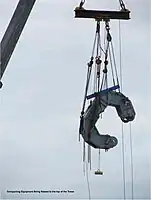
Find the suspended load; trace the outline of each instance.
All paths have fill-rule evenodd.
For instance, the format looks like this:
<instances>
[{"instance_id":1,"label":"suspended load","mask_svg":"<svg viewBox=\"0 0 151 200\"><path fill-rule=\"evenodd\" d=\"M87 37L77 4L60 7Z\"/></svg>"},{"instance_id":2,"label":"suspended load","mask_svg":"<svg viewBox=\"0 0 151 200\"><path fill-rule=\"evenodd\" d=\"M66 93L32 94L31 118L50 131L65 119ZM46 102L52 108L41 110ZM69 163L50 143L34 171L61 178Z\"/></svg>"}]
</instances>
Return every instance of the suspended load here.
<instances>
[{"instance_id":1,"label":"suspended load","mask_svg":"<svg viewBox=\"0 0 151 200\"><path fill-rule=\"evenodd\" d=\"M112 41L112 37L110 31L109 20L104 19L105 23L105 33L104 35L105 39L104 48L102 45L101 39L100 20L96 19L97 23L96 29L96 33L93 47L91 59L88 65L87 79L83 107L81 114L79 133L83 138L85 142L94 148L107 150L114 147L118 144L118 140L115 136L108 134L101 134L96 127L96 124L99 118L108 106L114 107L116 110L118 115L123 122L127 123L134 120L135 116L135 112L134 108L130 99L120 92L120 87L115 59L114 50ZM110 60L111 71L113 86L108 87L109 83L108 78L109 65L108 56ZM90 81L93 77L93 85L94 89L92 94L88 95L88 91L90 86ZM89 105L87 109L85 109L87 101ZM96 49L96 57L94 55ZM95 62L94 60L95 57ZM93 75L92 74L93 70Z\"/></svg>"},{"instance_id":2,"label":"suspended load","mask_svg":"<svg viewBox=\"0 0 151 200\"><path fill-rule=\"evenodd\" d=\"M80 141L80 134L83 139L83 161L85 165L85 149L85 145L87 142L88 152L88 158L87 160L90 165L91 170L91 147L99 150L99 155L98 170L95 171L94 175L103 175L103 171L100 170L100 150L103 149L106 151L117 146L119 140L112 134L108 134L100 133L97 128L96 124L98 120L103 114L107 107L114 107L118 115L122 122L126 123L130 122L134 120L136 114L132 103L130 99L125 95L121 91L121 87L119 81L114 50L111 33L110 32L110 19L126 20L130 20L130 12L125 6L123 0L119 0L121 10L117 11L97 10L88 10L83 7L85 0L81 0L80 6L75 9L75 18L82 18L95 19L96 23L96 29L94 43L93 45L91 58L87 66L87 77L83 104L80 118L79 137ZM101 25L105 24L104 31L100 25Z\"/></svg>"},{"instance_id":3,"label":"suspended load","mask_svg":"<svg viewBox=\"0 0 151 200\"><path fill-rule=\"evenodd\" d=\"M119 92L114 91L110 91L105 94L101 96L101 95L95 98L90 104L90 105L84 113L82 118L81 121L80 129L80 133L85 141L86 142L90 145L95 148L105 149L109 149L114 147L116 146L118 142L116 138L114 136L106 135L99 134L99 133L95 125L100 115L107 107L108 106L112 106L116 108L118 114L122 121L126 123L133 120L135 117L135 112L132 104L130 100L121 93Z\"/></svg>"},{"instance_id":4,"label":"suspended load","mask_svg":"<svg viewBox=\"0 0 151 200\"><path fill-rule=\"evenodd\" d=\"M82 136L85 142L86 142L91 146L95 148L104 149L108 149L112 148L116 146L118 142L116 138L112 136L108 135L99 134L99 132L96 127L95 125L97 121L99 118L100 113L101 113L105 110L106 106L104 103L104 105L100 102L99 98L95 98L86 111L84 112L83 117L81 120L80 133Z\"/></svg>"}]
</instances>

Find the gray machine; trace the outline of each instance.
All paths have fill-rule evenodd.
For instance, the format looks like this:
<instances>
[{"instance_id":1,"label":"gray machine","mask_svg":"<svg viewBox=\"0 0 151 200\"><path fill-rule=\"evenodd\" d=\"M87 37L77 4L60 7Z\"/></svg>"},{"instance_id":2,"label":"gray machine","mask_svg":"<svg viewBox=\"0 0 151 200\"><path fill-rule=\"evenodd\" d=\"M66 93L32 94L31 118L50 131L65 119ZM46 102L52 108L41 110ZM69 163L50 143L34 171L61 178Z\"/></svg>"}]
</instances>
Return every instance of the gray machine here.
<instances>
[{"instance_id":1,"label":"gray machine","mask_svg":"<svg viewBox=\"0 0 151 200\"><path fill-rule=\"evenodd\" d=\"M109 149L115 147L118 143L118 142L117 138L113 136L100 134L95 125L101 113L103 113L105 109L109 106L115 107L119 116L124 123L126 123L134 120L135 116L135 112L132 104L130 100L125 96L122 93L114 91L111 91L96 97L95 98L85 112L83 116L81 124L80 133L82 136L85 142L86 142L91 146L95 148L108 150Z\"/></svg>"},{"instance_id":2,"label":"gray machine","mask_svg":"<svg viewBox=\"0 0 151 200\"><path fill-rule=\"evenodd\" d=\"M122 122L126 123L130 122L134 120L136 114L133 106L131 101L121 92L119 83L117 70L114 51L110 29L110 20L130 20L130 12L125 6L124 2L121 0L119 1L121 10L117 11L93 10L88 10L83 7L85 0L82 0L79 6L75 10L75 17L78 18L91 19L95 19L96 23L96 32L92 50L92 53L90 61L88 64L87 78L83 105L80 118L80 122L79 135L81 135L86 143L95 148L99 149L103 149L107 150L114 147L118 144L117 138L112 135L106 134L100 134L96 127L96 123L101 115L108 106L115 107L116 111ZM88 95L88 91L90 83L91 77L94 77L93 83L92 87L95 88L92 95ZM111 75L113 86L109 88L108 77L108 72L111 71ZM86 104L86 101L91 99L94 98L94 99L90 101L90 104L87 109L85 108ZM104 31L103 33L101 25L105 24ZM93 70L93 75L91 74ZM111 79L110 82L111 85Z\"/></svg>"}]
</instances>

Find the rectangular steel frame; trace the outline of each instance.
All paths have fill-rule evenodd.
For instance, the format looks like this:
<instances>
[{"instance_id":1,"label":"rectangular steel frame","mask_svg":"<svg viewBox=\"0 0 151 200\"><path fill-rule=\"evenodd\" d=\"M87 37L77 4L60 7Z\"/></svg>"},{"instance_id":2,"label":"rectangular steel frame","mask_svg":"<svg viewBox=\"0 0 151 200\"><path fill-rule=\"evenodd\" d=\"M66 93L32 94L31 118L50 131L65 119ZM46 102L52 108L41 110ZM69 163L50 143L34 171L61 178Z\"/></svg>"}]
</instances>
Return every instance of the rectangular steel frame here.
<instances>
[{"instance_id":1,"label":"rectangular steel frame","mask_svg":"<svg viewBox=\"0 0 151 200\"><path fill-rule=\"evenodd\" d=\"M92 18L105 21L107 20L114 19L129 20L130 18L130 11L128 10L114 11L110 11L100 10L102 11L96 10L87 10L82 8L80 9L81 8L76 8L75 11L75 18Z\"/></svg>"}]
</instances>

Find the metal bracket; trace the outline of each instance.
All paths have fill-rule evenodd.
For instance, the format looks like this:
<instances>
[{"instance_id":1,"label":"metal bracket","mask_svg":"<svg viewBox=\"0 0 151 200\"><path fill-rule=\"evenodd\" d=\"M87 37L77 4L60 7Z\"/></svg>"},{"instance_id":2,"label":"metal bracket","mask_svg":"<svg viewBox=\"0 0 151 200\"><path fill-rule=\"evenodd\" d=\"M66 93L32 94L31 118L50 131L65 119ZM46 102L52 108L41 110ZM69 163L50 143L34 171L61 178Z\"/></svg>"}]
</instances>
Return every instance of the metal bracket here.
<instances>
[{"instance_id":1,"label":"metal bracket","mask_svg":"<svg viewBox=\"0 0 151 200\"><path fill-rule=\"evenodd\" d=\"M110 11L100 10L102 11L96 10L89 10L77 8L73 11L75 11L75 18L93 18L97 20L104 21L109 21L110 19L114 19L129 20L130 18L130 11L128 10L114 11Z\"/></svg>"}]
</instances>

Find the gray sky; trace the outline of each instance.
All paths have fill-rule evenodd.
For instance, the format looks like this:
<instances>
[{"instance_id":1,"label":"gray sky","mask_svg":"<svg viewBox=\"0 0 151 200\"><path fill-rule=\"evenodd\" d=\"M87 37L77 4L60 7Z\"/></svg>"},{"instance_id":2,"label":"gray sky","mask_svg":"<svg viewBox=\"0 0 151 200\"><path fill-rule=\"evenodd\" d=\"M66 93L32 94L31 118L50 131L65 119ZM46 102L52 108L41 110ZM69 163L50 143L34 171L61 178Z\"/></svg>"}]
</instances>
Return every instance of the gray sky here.
<instances>
[{"instance_id":1,"label":"gray sky","mask_svg":"<svg viewBox=\"0 0 151 200\"><path fill-rule=\"evenodd\" d=\"M46 0L39 0L35 5L33 10L18 43L2 80L4 85L3 89L0 92L0 162L0 184L1 198L24 198L28 199L39 198L43 199L47 198L51 199L64 198L70 199L88 198L86 178L83 174L82 151L82 142L78 143L78 134L79 116L84 94L86 71L86 64L91 56L91 52L94 35L95 24L93 20L84 20L74 19L74 9L80 2L68 0L64 1ZM132 124L134 173L134 195L136 199L149 199L149 193L150 189L149 180L150 140L149 107L150 92L149 88L150 68L149 56L150 28L149 0L126 0L127 7L132 11L130 22L122 22L123 82L123 93L131 99L134 105L137 115L135 120ZM118 138L119 142L118 146L106 153L101 150L101 168L104 172L103 176L95 176L94 172L97 168L98 156L98 152L92 148L92 170L89 174L91 193L92 198L105 199L122 199L123 193L122 170L121 135L121 122L114 109L108 108L105 113L103 119L98 122L98 127L100 132L112 134ZM0 0L0 37L1 39L14 10L19 0ZM130 154L129 139L129 125L124 125L125 141L126 192L127 198L131 198ZM75 190L74 194L55 195L49 194L40 194L18 195L8 194L6 190L67 190ZM87 8L117 8L117 1L104 0L100 1L94 0L89 0L86 5ZM117 33L118 25L118 21L111 23L115 47L118 43L118 37ZM118 64L118 49L116 49L117 62Z\"/></svg>"}]
</instances>

